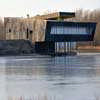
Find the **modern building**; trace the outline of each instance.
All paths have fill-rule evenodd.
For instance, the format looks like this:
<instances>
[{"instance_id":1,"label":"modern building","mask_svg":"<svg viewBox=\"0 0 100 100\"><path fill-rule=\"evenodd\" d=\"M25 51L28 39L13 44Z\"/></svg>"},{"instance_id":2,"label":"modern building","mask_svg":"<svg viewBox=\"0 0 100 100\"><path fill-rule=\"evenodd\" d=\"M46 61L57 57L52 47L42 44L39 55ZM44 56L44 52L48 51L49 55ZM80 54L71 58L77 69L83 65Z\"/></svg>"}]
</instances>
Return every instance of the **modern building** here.
<instances>
[{"instance_id":1,"label":"modern building","mask_svg":"<svg viewBox=\"0 0 100 100\"><path fill-rule=\"evenodd\" d=\"M74 22L58 21L48 20L46 26L46 30L44 36L43 34L44 40L43 42L42 38L40 39L42 40L35 43L36 47L36 51L39 53L56 54L66 54L70 53L75 52L77 47L76 46L76 42L92 41L93 41L94 36L96 27L96 23L92 23L90 22L86 23L85 21L85 23L81 22Z\"/></svg>"},{"instance_id":2,"label":"modern building","mask_svg":"<svg viewBox=\"0 0 100 100\"><path fill-rule=\"evenodd\" d=\"M75 13L71 12L55 12L57 13L53 13L45 15L40 15L33 17L29 18L17 18L16 22L14 19L10 21L10 19L7 23L7 18L5 18L5 26L6 40L17 40L21 39L28 40L32 41L35 46L35 49L37 53L48 54L64 54L72 52L76 52L76 43L80 41L80 42L85 41L93 41L94 36L96 27L96 23L92 22L69 22L64 20L70 18L75 17Z\"/></svg>"}]
</instances>

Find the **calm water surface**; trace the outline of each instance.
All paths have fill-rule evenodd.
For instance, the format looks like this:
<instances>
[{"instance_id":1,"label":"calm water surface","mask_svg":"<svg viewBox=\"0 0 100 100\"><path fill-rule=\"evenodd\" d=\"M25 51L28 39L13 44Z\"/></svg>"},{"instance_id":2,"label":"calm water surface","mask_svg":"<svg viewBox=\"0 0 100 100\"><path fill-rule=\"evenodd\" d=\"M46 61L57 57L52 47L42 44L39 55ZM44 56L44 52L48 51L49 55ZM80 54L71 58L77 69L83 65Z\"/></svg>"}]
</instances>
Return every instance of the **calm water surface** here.
<instances>
[{"instance_id":1,"label":"calm water surface","mask_svg":"<svg viewBox=\"0 0 100 100\"><path fill-rule=\"evenodd\" d=\"M37 55L24 57L23 56L11 57L0 57L0 100L100 100L100 54L95 54L93 55L89 54L83 55L64 57L57 57L41 56Z\"/></svg>"}]
</instances>

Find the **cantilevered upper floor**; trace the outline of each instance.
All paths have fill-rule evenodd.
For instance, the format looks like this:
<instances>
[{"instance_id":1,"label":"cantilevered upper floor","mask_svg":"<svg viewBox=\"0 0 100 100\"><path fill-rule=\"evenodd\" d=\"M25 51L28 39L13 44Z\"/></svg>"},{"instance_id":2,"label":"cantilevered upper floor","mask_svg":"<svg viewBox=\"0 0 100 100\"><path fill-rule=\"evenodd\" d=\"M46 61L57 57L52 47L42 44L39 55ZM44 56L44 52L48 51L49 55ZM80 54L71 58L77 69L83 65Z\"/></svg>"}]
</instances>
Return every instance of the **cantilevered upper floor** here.
<instances>
[{"instance_id":1,"label":"cantilevered upper floor","mask_svg":"<svg viewBox=\"0 0 100 100\"><path fill-rule=\"evenodd\" d=\"M45 41L61 42L76 41L93 41L94 36L96 27L96 23L90 22L74 22L58 21L47 21L46 29L45 34Z\"/></svg>"}]
</instances>

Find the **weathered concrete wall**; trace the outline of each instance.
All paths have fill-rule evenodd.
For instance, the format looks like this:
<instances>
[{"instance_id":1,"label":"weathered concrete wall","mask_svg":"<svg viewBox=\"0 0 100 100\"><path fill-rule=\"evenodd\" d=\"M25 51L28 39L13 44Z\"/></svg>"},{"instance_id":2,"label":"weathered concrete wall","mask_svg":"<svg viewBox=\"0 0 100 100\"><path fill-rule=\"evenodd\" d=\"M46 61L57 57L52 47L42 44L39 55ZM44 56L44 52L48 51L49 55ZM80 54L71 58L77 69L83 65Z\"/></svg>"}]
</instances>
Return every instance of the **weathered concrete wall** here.
<instances>
[{"instance_id":1,"label":"weathered concrete wall","mask_svg":"<svg viewBox=\"0 0 100 100\"><path fill-rule=\"evenodd\" d=\"M12 18L13 19L9 18L5 18L5 26L6 40L8 40L19 39L17 40L22 39L29 40L33 42L40 41L44 41L45 37L45 31L46 21L43 20L39 18L25 18L27 19L23 18L18 18L20 19L14 18L16 19Z\"/></svg>"},{"instance_id":2,"label":"weathered concrete wall","mask_svg":"<svg viewBox=\"0 0 100 100\"><path fill-rule=\"evenodd\" d=\"M4 28L4 24L2 19L0 17L0 40L5 40Z\"/></svg>"},{"instance_id":3,"label":"weathered concrete wall","mask_svg":"<svg viewBox=\"0 0 100 100\"><path fill-rule=\"evenodd\" d=\"M35 23L35 27L33 29L33 33L32 40L33 42L37 42L44 41L45 37L45 33L46 25L46 21L45 21L41 19L36 19L34 23Z\"/></svg>"},{"instance_id":4,"label":"weathered concrete wall","mask_svg":"<svg viewBox=\"0 0 100 100\"><path fill-rule=\"evenodd\" d=\"M26 54L30 54L34 53L34 48L32 44L29 40L0 40L0 55L15 55Z\"/></svg>"},{"instance_id":5,"label":"weathered concrete wall","mask_svg":"<svg viewBox=\"0 0 100 100\"><path fill-rule=\"evenodd\" d=\"M4 18L4 24L6 36L6 40L19 39L24 39L24 35L25 36L24 34L26 34L22 31L25 29L24 26L24 22L22 22L22 19L24 18L12 18L6 17L8 18Z\"/></svg>"}]
</instances>

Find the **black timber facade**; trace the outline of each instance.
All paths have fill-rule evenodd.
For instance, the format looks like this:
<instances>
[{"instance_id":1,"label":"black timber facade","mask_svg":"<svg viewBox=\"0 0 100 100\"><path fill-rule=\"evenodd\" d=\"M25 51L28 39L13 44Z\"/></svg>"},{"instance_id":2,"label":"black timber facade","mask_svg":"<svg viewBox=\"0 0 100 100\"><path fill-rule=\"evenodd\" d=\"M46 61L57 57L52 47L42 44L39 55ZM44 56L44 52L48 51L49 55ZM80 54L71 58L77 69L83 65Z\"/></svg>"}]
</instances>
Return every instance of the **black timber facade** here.
<instances>
[{"instance_id":1,"label":"black timber facade","mask_svg":"<svg viewBox=\"0 0 100 100\"><path fill-rule=\"evenodd\" d=\"M47 21L46 29L45 36L45 41L49 41L60 42L68 42L68 41L70 42L73 41L71 42L76 41L74 42L81 41L93 41L94 36L96 27L96 23L86 22L73 22L59 21ZM59 26L64 27L70 27L70 29L71 31L71 28L76 27L78 29L82 28L86 28L87 32L88 30L87 34L79 33L81 34L72 34L74 33L68 34L66 30L65 34L50 34L52 26L53 27L61 27Z\"/></svg>"}]
</instances>

